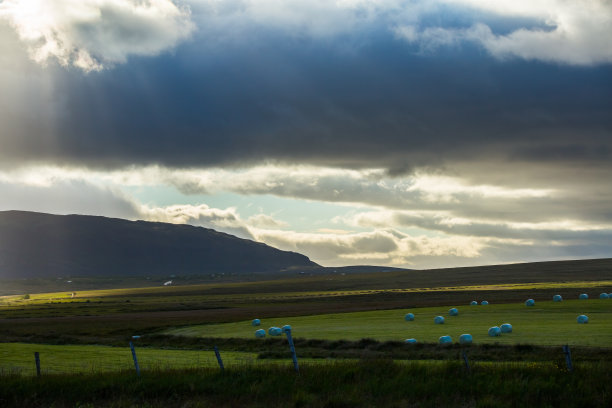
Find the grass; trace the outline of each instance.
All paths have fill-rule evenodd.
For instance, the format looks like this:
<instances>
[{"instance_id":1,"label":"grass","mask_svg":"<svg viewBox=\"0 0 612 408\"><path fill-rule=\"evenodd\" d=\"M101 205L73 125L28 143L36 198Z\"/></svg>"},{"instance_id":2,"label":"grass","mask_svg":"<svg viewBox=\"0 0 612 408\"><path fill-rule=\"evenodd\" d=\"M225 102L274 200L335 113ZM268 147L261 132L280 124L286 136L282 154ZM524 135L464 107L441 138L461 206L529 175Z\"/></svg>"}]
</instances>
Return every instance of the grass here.
<instances>
[{"instance_id":1,"label":"grass","mask_svg":"<svg viewBox=\"0 0 612 408\"><path fill-rule=\"evenodd\" d=\"M303 365L298 376L289 368L268 366L231 368L223 372L213 369L199 369L146 372L139 379L131 372L78 375L50 375L39 378L25 378L0 376L0 404L4 407L91 407L95 406L134 407L369 407L494 407L498 408L527 406L548 407L609 407L612 403L612 372L609 365L593 364L584 367L578 366L573 373L551 364L475 364L469 374L460 363L432 363L414 362L400 364L385 360L366 360L318 365Z\"/></svg>"},{"instance_id":2,"label":"grass","mask_svg":"<svg viewBox=\"0 0 612 408\"><path fill-rule=\"evenodd\" d=\"M135 370L130 348L122 347L67 345L59 346L53 345L14 343L0 343L0 374L9 374L32 375L36 374L34 359L34 352L40 352L41 370L43 374L73 373L88 373L130 370ZM213 350L175 350L135 347L141 370L155 370L197 368L206 367L219 367ZM258 362L256 353L222 351L224 365L229 366L252 364Z\"/></svg>"},{"instance_id":3,"label":"grass","mask_svg":"<svg viewBox=\"0 0 612 408\"><path fill-rule=\"evenodd\" d=\"M120 289L70 292L33 293L0 298L0 340L0 381L0 407L78 407L101 406L126 407L288 407L455 406L460 407L569 406L612 407L612 348L612 300L595 299L601 291L611 292L611 274L601 273L611 260L591 262L592 270L576 272L574 263L548 265L545 273L535 274L538 265L496 267L463 269L426 273L422 271L283 279L271 282L217 283L188 286ZM286 338L255 339L250 321L256 317L262 319L262 328L292 324L301 370L297 377L291 368ZM449 334L456 341L464 331L473 334L475 345L442 347L436 344L439 336ZM143 376L136 378L128 342L132 334L144 335L135 345ZM507 322L515 326L512 334L492 339L485 333L490 326ZM567 374L559 344L571 344L577 371ZM211 348L218 344L227 369L221 374ZM34 351L40 352L43 377L34 377ZM466 350L473 366L468 374L460 362L461 352ZM490 306L467 306L473 298L492 301ZM590 324L577 325L576 315L589 314ZM417 316L415 322L404 322L403 315L410 310ZM561 293L566 300L561 303L550 302L553 293ZM433 325L435 315L446 316L446 325ZM536 306L528 309L522 302L529 297L536 298ZM413 336L421 343L411 347L402 341ZM590 293L590 301L575 300L580 292ZM458 317L447 316L449 307L458 306ZM526 268L518 278L517 268Z\"/></svg>"},{"instance_id":4,"label":"grass","mask_svg":"<svg viewBox=\"0 0 612 408\"><path fill-rule=\"evenodd\" d=\"M461 333L471 333L477 344L514 344L559 345L563 344L608 347L612 338L612 300L591 299L587 300L566 300L560 303L549 301L538 301L534 307L527 307L521 303L480 306L459 306L459 316L454 317L448 316L448 307L436 307L330 314L263 319L261 327L265 329L271 326L292 325L294 337L336 340L342 339L351 340L369 338L381 341L392 340L400 341L406 338L415 338L419 341L433 343L442 335L450 335L456 343ZM186 336L253 338L254 329L248 320L234 323L201 325L168 330L166 334ZM514 332L498 337L489 337L487 333L488 327L511 322ZM588 324L578 325L575 318L580 314L587 314L590 319ZM445 325L435 325L432 318L437 315L445 316ZM415 314L415 321L405 322L402 317L409 311Z\"/></svg>"}]
</instances>

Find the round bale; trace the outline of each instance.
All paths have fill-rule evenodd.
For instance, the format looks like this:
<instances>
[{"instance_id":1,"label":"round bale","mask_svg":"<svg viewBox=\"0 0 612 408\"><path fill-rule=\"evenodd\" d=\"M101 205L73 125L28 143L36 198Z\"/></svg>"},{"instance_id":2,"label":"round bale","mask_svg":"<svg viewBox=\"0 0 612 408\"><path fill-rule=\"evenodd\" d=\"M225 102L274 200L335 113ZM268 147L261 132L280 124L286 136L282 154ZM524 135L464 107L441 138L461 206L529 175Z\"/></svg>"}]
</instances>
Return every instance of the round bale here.
<instances>
[{"instance_id":1,"label":"round bale","mask_svg":"<svg viewBox=\"0 0 612 408\"><path fill-rule=\"evenodd\" d=\"M508 323L505 323L500 326L501 333L511 333L512 331L512 325Z\"/></svg>"},{"instance_id":2,"label":"round bale","mask_svg":"<svg viewBox=\"0 0 612 408\"><path fill-rule=\"evenodd\" d=\"M264 329L259 329L255 331L255 337L260 338L264 338L266 335L266 333Z\"/></svg>"},{"instance_id":3,"label":"round bale","mask_svg":"<svg viewBox=\"0 0 612 408\"><path fill-rule=\"evenodd\" d=\"M444 324L445 319L443 318L445 317L440 316L436 316L434 319L434 323L437 324Z\"/></svg>"},{"instance_id":4,"label":"round bale","mask_svg":"<svg viewBox=\"0 0 612 408\"><path fill-rule=\"evenodd\" d=\"M496 337L501 335L501 331L500 327L496 326L494 326L488 329L488 335L492 337Z\"/></svg>"},{"instance_id":5,"label":"round bale","mask_svg":"<svg viewBox=\"0 0 612 408\"><path fill-rule=\"evenodd\" d=\"M583 293L579 295L579 299L580 299L584 300L589 298L588 294L584 293Z\"/></svg>"},{"instance_id":6,"label":"round bale","mask_svg":"<svg viewBox=\"0 0 612 408\"><path fill-rule=\"evenodd\" d=\"M282 329L278 327L273 327L275 326L268 328L268 334L272 336L280 336L282 333Z\"/></svg>"},{"instance_id":7,"label":"round bale","mask_svg":"<svg viewBox=\"0 0 612 408\"><path fill-rule=\"evenodd\" d=\"M535 304L535 303L534 299L530 299L532 298L525 300L525 305L528 306L534 306Z\"/></svg>"},{"instance_id":8,"label":"round bale","mask_svg":"<svg viewBox=\"0 0 612 408\"><path fill-rule=\"evenodd\" d=\"M609 299L609 295L606 293L601 293L599 297L601 298L599 299Z\"/></svg>"},{"instance_id":9,"label":"round bale","mask_svg":"<svg viewBox=\"0 0 612 408\"><path fill-rule=\"evenodd\" d=\"M484 300L482 302L481 300L481 305L487 305L490 303L488 301Z\"/></svg>"},{"instance_id":10,"label":"round bale","mask_svg":"<svg viewBox=\"0 0 612 408\"><path fill-rule=\"evenodd\" d=\"M473 302L472 300L470 304L471 306L478 305L478 302L474 300Z\"/></svg>"},{"instance_id":11,"label":"round bale","mask_svg":"<svg viewBox=\"0 0 612 408\"><path fill-rule=\"evenodd\" d=\"M461 334L459 338L459 343L462 344L472 344L472 335L470 334Z\"/></svg>"},{"instance_id":12,"label":"round bale","mask_svg":"<svg viewBox=\"0 0 612 408\"><path fill-rule=\"evenodd\" d=\"M405 342L407 344L416 344L417 342L418 341L414 338L408 338L410 339L406 339Z\"/></svg>"},{"instance_id":13,"label":"round bale","mask_svg":"<svg viewBox=\"0 0 612 408\"><path fill-rule=\"evenodd\" d=\"M286 333L292 330L291 326L287 324L288 325L284 325L281 329L283 333Z\"/></svg>"},{"instance_id":14,"label":"round bale","mask_svg":"<svg viewBox=\"0 0 612 408\"><path fill-rule=\"evenodd\" d=\"M439 344L452 344L452 340L451 336L447 335L446 335L439 337Z\"/></svg>"},{"instance_id":15,"label":"round bale","mask_svg":"<svg viewBox=\"0 0 612 408\"><path fill-rule=\"evenodd\" d=\"M261 322L260 319L256 319L252 320L252 326L260 326Z\"/></svg>"},{"instance_id":16,"label":"round bale","mask_svg":"<svg viewBox=\"0 0 612 408\"><path fill-rule=\"evenodd\" d=\"M553 301L556 302L561 302L563 300L561 295L557 294L553 296Z\"/></svg>"},{"instance_id":17,"label":"round bale","mask_svg":"<svg viewBox=\"0 0 612 408\"><path fill-rule=\"evenodd\" d=\"M404 317L405 321L414 321L415 317L413 313L407 313Z\"/></svg>"},{"instance_id":18,"label":"round bale","mask_svg":"<svg viewBox=\"0 0 612 408\"><path fill-rule=\"evenodd\" d=\"M577 322L580 324L584 324L588 323L588 316L584 315L579 315L577 318Z\"/></svg>"},{"instance_id":19,"label":"round bale","mask_svg":"<svg viewBox=\"0 0 612 408\"><path fill-rule=\"evenodd\" d=\"M449 315L452 316L458 316L458 309L456 308L452 308L450 309L449 310Z\"/></svg>"}]
</instances>

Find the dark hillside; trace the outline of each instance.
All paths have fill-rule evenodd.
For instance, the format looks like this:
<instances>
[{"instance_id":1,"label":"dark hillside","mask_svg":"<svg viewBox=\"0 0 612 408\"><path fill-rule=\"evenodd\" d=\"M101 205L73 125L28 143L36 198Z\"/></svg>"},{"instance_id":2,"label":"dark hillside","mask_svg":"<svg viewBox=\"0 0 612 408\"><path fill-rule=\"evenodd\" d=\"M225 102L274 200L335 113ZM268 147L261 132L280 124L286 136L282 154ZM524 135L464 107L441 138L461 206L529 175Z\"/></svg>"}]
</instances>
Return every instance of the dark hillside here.
<instances>
[{"instance_id":1,"label":"dark hillside","mask_svg":"<svg viewBox=\"0 0 612 408\"><path fill-rule=\"evenodd\" d=\"M142 276L166 274L202 274L228 272L236 273L276 272L293 267L311 267L317 265L301 254L279 250L263 244L200 227L141 221L131 221L95 216L69 215L64 216L18 211L0 212L0 279L15 278L85 276Z\"/></svg>"}]
</instances>

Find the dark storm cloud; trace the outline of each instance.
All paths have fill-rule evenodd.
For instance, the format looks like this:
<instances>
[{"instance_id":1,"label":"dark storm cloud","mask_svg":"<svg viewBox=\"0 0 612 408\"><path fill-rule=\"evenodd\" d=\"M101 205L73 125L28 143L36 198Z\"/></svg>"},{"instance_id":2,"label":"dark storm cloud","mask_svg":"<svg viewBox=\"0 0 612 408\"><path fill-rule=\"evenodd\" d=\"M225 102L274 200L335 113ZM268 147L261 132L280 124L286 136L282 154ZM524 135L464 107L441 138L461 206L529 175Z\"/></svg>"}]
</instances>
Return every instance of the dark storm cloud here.
<instances>
[{"instance_id":1,"label":"dark storm cloud","mask_svg":"<svg viewBox=\"0 0 612 408\"><path fill-rule=\"evenodd\" d=\"M32 150L13 152L25 159L56 159L106 165L158 162L171 166L238 164L270 159L350 166L398 167L439 163L442 159L483 157L534 160L609 160L612 129L612 71L607 68L579 69L521 62L501 64L473 53L444 58L414 56L406 46L379 33L374 42L344 56L336 46L279 42L270 34L254 51L246 47L207 55L210 61L189 61L198 50L185 50L175 58L167 58L151 67L144 60L109 72L85 76L63 75L60 87L65 93L68 116L59 120L55 134L37 135L37 139L55 138L52 150L27 158Z\"/></svg>"},{"instance_id":2,"label":"dark storm cloud","mask_svg":"<svg viewBox=\"0 0 612 408\"><path fill-rule=\"evenodd\" d=\"M46 95L47 103L33 114L25 107L13 113L0 113L5 128L1 137L5 147L0 154L4 163L38 161L104 167L158 163L172 167L232 165L244 166L263 161L296 162L348 167L381 167L396 175L423 166L439 167L449 163L473 161L527 165L548 162L562 166L568 163L596 163L598 167L609 167L612 143L612 66L579 67L527 61L494 59L478 45L468 42L423 54L421 47L398 38L386 25L370 23L366 30L343 32L325 37L292 33L286 28L246 25L238 38L224 39L202 28L198 35L169 54L156 58L134 57L125 66L86 75L73 69L50 68L54 73L53 87ZM511 31L498 19L496 32ZM467 25L460 18L454 26Z\"/></svg>"}]
</instances>

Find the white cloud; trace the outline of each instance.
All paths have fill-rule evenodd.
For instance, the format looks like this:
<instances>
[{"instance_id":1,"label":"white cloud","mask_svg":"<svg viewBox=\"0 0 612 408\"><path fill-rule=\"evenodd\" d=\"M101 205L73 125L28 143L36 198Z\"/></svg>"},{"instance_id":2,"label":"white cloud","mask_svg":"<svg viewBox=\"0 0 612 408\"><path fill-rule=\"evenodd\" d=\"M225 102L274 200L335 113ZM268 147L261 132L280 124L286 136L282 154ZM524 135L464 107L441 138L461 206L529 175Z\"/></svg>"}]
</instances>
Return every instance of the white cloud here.
<instances>
[{"instance_id":1,"label":"white cloud","mask_svg":"<svg viewBox=\"0 0 612 408\"><path fill-rule=\"evenodd\" d=\"M456 0L418 1L398 0L383 1L375 0L329 0L295 1L267 0L240 0L232 1L208 0L193 6L200 10L199 16L204 30L210 30L210 36L215 38L241 36L253 26L280 29L290 36L305 36L315 37L365 33L372 27L388 29L410 42L419 44L423 51L432 52L440 47L457 45L465 41L477 42L497 58L513 57L569 64L586 65L612 62L612 37L610 28L612 20L612 4L606 0L506 0ZM493 15L516 23L517 27L508 34L495 34L495 27L484 18ZM432 20L443 20L454 13L467 21L472 20L471 27L463 28L450 27L442 22L439 26L431 25ZM538 23L534 26L520 26L527 20Z\"/></svg>"},{"instance_id":2,"label":"white cloud","mask_svg":"<svg viewBox=\"0 0 612 408\"><path fill-rule=\"evenodd\" d=\"M612 221L609 216L610 194L596 194L602 188L598 184L587 190L568 187L514 188L485 184L472 184L459 177L423 174L392 178L379 168L359 171L308 166L274 166L270 165L238 170L204 169L169 169L158 167L136 168L107 172L45 166L0 171L0 209L18 209L58 213L83 213L153 221L192 224L263 242L278 248L303 253L316 262L329 266L364 263L422 268L436 266L468 265L542 259L561 256L590 254L597 256L609 255L609 245L612 241ZM175 205L160 205L140 203L127 192L169 186L182 190L184 202L206 201L206 195L232 193L240 196L251 195L257 207L263 205L258 214L243 217L238 207L240 200L218 209L206 204L186 204L173 192ZM275 214L285 214L276 201L269 209L264 207L275 200L272 196L317 202L341 203L331 213L320 214L300 203L306 223L301 227L276 219ZM161 200L167 203L167 188L161 188Z\"/></svg>"},{"instance_id":3,"label":"white cloud","mask_svg":"<svg viewBox=\"0 0 612 408\"><path fill-rule=\"evenodd\" d=\"M368 33L380 28L390 30L409 42L419 44L424 51L432 52L441 47L456 45L466 41L477 42L497 58L512 57L578 65L612 63L612 36L609 31L612 21L612 4L605 0L537 0L529 1L449 0L427 1L389 0L288 1L276 0L187 0L189 7L179 7L169 0L5 0L0 3L0 17L11 24L28 47L32 58L41 64L56 59L62 66L76 66L88 72L125 62L130 55L156 55L177 45L195 31L197 21L204 46L226 40L245 41L261 28L281 30L287 36L323 38L347 34L353 38L368 38ZM455 12L472 21L470 27L431 26L432 16L444 17ZM496 35L496 28L482 18L483 14L496 15L503 19L516 20L518 25L512 32ZM538 22L537 27L520 26L520 18Z\"/></svg>"},{"instance_id":4,"label":"white cloud","mask_svg":"<svg viewBox=\"0 0 612 408\"><path fill-rule=\"evenodd\" d=\"M0 18L8 21L16 30L21 40L27 44L31 58L37 62L44 64L53 59L63 66L74 66L86 71L95 71L116 63L124 63L130 55L138 55L151 56L173 47L192 33L195 27L190 18L190 10L177 6L169 0L4 0L0 5Z\"/></svg>"},{"instance_id":5,"label":"white cloud","mask_svg":"<svg viewBox=\"0 0 612 408\"><path fill-rule=\"evenodd\" d=\"M263 214L258 214L250 217L246 221L248 225L259 228L269 228L267 229L276 228L286 228L289 224L283 221L278 220L269 215Z\"/></svg>"},{"instance_id":6,"label":"white cloud","mask_svg":"<svg viewBox=\"0 0 612 408\"><path fill-rule=\"evenodd\" d=\"M443 257L476 258L487 245L487 240L478 238L445 236L441 237L412 236L393 230L387 230L383 229L360 233L307 233L290 231L264 230L254 229L254 235L258 240L281 249L304 253L316 262L329 266L335 266L359 263L371 263L403 267L411 266L413 258L420 257Z\"/></svg>"},{"instance_id":7,"label":"white cloud","mask_svg":"<svg viewBox=\"0 0 612 408\"><path fill-rule=\"evenodd\" d=\"M427 27L419 31L414 24L399 23L394 32L409 42L420 44L423 50L430 51L443 46L455 45L462 41L471 41L479 43L494 56L499 58L516 57L524 59L579 65L588 65L612 62L612 3L604 0L586 0L578 2L569 0L494 1L490 0L442 0L441 2L463 7L467 6L473 10L490 12L506 18L523 17L531 18L541 22L542 26L536 28L520 27L507 34L495 34L492 28L481 21L474 21L470 28Z\"/></svg>"},{"instance_id":8,"label":"white cloud","mask_svg":"<svg viewBox=\"0 0 612 408\"><path fill-rule=\"evenodd\" d=\"M241 218L236 209L231 207L225 209L211 208L204 204L199 205L175 205L160 207L142 205L139 209L139 217L145 220L181 224L187 224L209 228L234 235L241 238L250 239L254 238L250 231L248 226Z\"/></svg>"}]
</instances>

